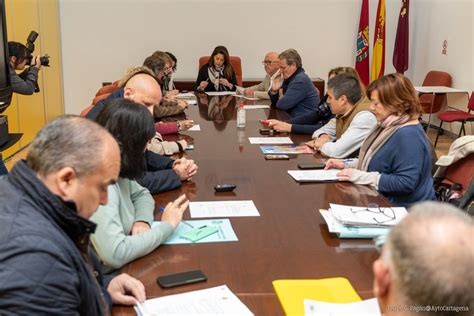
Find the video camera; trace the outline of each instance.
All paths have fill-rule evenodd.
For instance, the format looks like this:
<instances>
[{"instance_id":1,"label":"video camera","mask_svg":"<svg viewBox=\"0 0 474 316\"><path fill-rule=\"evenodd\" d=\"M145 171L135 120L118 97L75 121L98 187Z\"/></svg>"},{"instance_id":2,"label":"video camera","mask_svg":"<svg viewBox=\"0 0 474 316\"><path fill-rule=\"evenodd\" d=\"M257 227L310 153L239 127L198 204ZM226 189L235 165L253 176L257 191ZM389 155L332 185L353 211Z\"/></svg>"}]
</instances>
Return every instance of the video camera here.
<instances>
[{"instance_id":1,"label":"video camera","mask_svg":"<svg viewBox=\"0 0 474 316\"><path fill-rule=\"evenodd\" d=\"M27 49L27 55L26 59L28 65L31 65L33 57L35 56L32 55L35 49L35 47L34 43L36 40L39 34L35 31L31 31L27 39L26 47ZM40 57L40 63L42 66L49 67L49 57L46 53L45 55Z\"/></svg>"}]
</instances>

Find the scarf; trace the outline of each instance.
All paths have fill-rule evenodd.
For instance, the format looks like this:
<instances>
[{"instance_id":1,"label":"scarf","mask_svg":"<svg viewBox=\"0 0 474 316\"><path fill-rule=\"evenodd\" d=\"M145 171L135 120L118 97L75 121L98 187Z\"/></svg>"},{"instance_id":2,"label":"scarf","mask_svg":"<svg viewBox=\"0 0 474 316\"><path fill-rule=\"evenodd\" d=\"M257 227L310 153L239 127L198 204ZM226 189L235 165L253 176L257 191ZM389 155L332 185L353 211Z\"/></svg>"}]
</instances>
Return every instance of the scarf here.
<instances>
[{"instance_id":1,"label":"scarf","mask_svg":"<svg viewBox=\"0 0 474 316\"><path fill-rule=\"evenodd\" d=\"M220 67L218 68L210 66L208 68L208 73L209 79L214 86L215 87L215 91L219 91L222 89L219 89L221 85L220 86L219 80L220 78L224 78L224 73L223 75L224 67ZM221 90L226 90L226 88L225 86L221 86L224 88Z\"/></svg>"},{"instance_id":2,"label":"scarf","mask_svg":"<svg viewBox=\"0 0 474 316\"><path fill-rule=\"evenodd\" d=\"M378 123L375 127L370 133L362 145L360 150L358 164L357 169L364 171L368 171L368 167L372 158L375 154L397 130L410 120L410 118L407 114L400 116L394 115L392 114L383 121Z\"/></svg>"}]
</instances>

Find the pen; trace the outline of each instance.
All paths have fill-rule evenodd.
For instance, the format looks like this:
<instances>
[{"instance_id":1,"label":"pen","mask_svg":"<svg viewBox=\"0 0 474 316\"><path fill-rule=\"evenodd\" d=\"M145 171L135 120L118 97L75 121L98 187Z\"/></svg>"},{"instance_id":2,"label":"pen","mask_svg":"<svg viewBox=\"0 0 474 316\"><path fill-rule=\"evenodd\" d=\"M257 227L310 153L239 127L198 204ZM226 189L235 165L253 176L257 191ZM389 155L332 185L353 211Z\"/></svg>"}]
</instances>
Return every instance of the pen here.
<instances>
[{"instance_id":1,"label":"pen","mask_svg":"<svg viewBox=\"0 0 474 316\"><path fill-rule=\"evenodd\" d=\"M187 221L182 220L181 222L189 227L194 228L194 226L189 223L185 222ZM160 207L159 210L161 212L165 211L164 210L164 207Z\"/></svg>"}]
</instances>

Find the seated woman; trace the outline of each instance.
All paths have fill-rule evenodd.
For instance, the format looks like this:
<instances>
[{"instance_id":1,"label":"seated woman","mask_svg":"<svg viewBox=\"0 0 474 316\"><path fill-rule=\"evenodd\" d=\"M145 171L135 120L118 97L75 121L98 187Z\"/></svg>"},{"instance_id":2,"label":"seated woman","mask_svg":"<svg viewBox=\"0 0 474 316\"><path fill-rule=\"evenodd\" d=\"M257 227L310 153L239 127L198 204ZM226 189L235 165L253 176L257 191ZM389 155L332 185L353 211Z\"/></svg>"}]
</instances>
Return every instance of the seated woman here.
<instances>
[{"instance_id":1,"label":"seated woman","mask_svg":"<svg viewBox=\"0 0 474 316\"><path fill-rule=\"evenodd\" d=\"M139 178L144 172L145 166L143 153L148 142L155 134L152 115L147 108L127 99L116 99L106 105L97 118L97 122L106 128L116 139L120 145L121 157L120 176L118 182L108 187L108 205L101 205L91 219L98 226L91 238L93 246L103 264L103 272L107 273L119 268L131 261L149 253L158 247L174 230L181 220L188 203L184 195L167 205L163 212L160 225L151 228L154 218L154 201L148 190L137 183L135 179Z\"/></svg>"},{"instance_id":2,"label":"seated woman","mask_svg":"<svg viewBox=\"0 0 474 316\"><path fill-rule=\"evenodd\" d=\"M408 206L416 202L435 199L435 195L431 175L431 149L426 135L419 121L421 106L416 92L411 82L404 76L400 74L388 74L369 84L367 95L371 100L371 109L377 118L378 124L372 131L362 145L358 159L347 161L335 159L329 159L326 164L326 168L344 169L337 174L340 180L361 184L370 185L388 198L390 202L398 206Z\"/></svg>"},{"instance_id":3,"label":"seated woman","mask_svg":"<svg viewBox=\"0 0 474 316\"><path fill-rule=\"evenodd\" d=\"M235 72L230 62L230 58L227 49L223 46L216 46L207 63L201 67L196 82L194 86L194 90L201 91L235 91L237 83Z\"/></svg>"}]
</instances>

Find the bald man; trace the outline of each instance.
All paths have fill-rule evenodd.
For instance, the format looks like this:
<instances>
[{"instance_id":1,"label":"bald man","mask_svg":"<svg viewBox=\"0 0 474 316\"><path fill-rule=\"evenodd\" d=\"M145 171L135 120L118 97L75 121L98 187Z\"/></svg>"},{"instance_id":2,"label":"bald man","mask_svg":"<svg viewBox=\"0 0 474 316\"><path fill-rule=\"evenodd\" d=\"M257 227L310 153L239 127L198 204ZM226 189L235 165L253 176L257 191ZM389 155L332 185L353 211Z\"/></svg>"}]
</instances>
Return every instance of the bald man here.
<instances>
[{"instance_id":1,"label":"bald man","mask_svg":"<svg viewBox=\"0 0 474 316\"><path fill-rule=\"evenodd\" d=\"M409 215L390 231L385 244L380 258L373 263L374 280L374 294L378 299L383 315L471 315L474 310L474 293L473 289L474 281L474 222L472 218L460 210L448 204L436 202L424 202L411 207Z\"/></svg>"},{"instance_id":2,"label":"bald man","mask_svg":"<svg viewBox=\"0 0 474 316\"><path fill-rule=\"evenodd\" d=\"M263 63L266 74L265 79L260 84L249 87L243 90L243 94L248 97L253 97L261 99L269 99L268 92L271 86L272 78L278 71L279 67L278 61L279 61L277 52L270 52L265 55Z\"/></svg>"},{"instance_id":3,"label":"bald man","mask_svg":"<svg viewBox=\"0 0 474 316\"><path fill-rule=\"evenodd\" d=\"M146 106L153 115L154 109L161 103L162 96L161 88L155 78L151 75L144 73L138 73L130 77L122 88L118 89L106 98L100 101L87 113L86 117L93 120L96 118L104 106L106 104L111 100L119 98L125 98Z\"/></svg>"}]
</instances>

